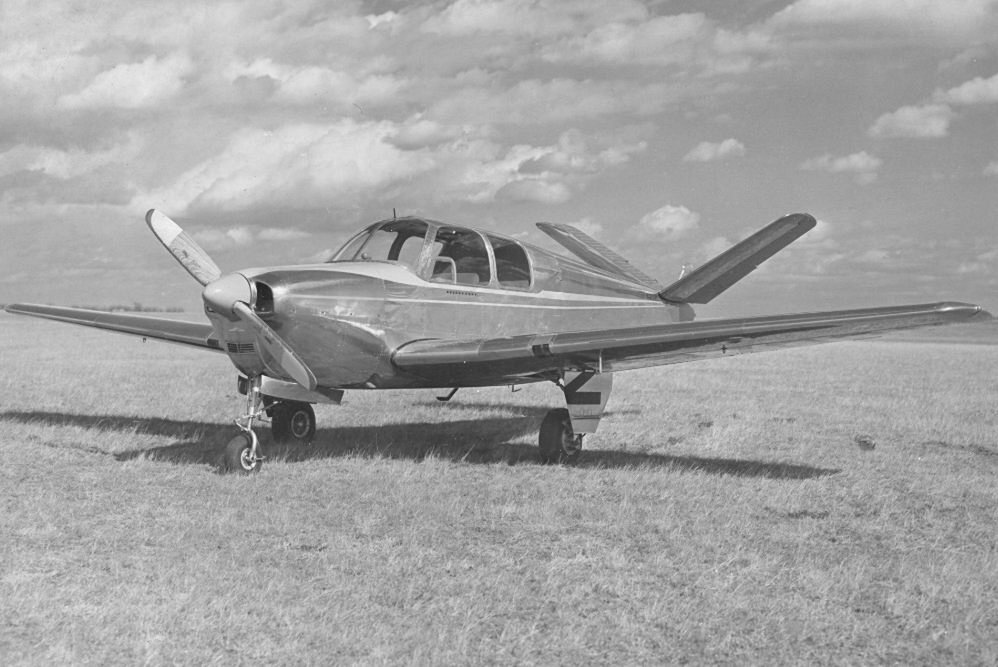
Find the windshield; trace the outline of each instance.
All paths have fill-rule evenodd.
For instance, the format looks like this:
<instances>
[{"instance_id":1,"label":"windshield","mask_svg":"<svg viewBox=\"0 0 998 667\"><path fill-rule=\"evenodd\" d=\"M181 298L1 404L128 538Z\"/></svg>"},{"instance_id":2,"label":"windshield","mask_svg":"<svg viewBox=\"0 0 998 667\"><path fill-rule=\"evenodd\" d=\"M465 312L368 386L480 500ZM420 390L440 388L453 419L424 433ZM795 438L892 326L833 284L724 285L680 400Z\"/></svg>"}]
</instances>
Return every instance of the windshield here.
<instances>
[{"instance_id":1,"label":"windshield","mask_svg":"<svg viewBox=\"0 0 998 667\"><path fill-rule=\"evenodd\" d=\"M379 224L365 230L352 239L338 252L334 255L330 262L351 261L387 261L402 264L415 271L428 226L425 221L412 219L402 219Z\"/></svg>"}]
</instances>

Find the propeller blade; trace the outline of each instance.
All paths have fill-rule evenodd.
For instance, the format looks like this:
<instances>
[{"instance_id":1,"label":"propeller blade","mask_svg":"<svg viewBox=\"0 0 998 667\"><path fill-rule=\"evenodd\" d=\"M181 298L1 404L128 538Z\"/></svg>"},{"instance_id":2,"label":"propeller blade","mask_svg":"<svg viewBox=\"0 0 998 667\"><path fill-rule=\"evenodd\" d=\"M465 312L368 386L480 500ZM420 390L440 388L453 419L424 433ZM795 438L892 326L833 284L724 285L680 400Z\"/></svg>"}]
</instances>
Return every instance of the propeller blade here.
<instances>
[{"instance_id":1,"label":"propeller blade","mask_svg":"<svg viewBox=\"0 0 998 667\"><path fill-rule=\"evenodd\" d=\"M241 321L252 329L256 335L258 345L272 357L281 370L311 392L316 389L317 381L314 374L297 354L254 312L250 306L241 301L235 301L232 306L232 311Z\"/></svg>"},{"instance_id":2,"label":"propeller blade","mask_svg":"<svg viewBox=\"0 0 998 667\"><path fill-rule=\"evenodd\" d=\"M149 227L163 245L177 260L201 285L205 286L217 280L222 276L220 269L198 244L171 219L155 209L151 209L146 215L146 222Z\"/></svg>"}]
</instances>

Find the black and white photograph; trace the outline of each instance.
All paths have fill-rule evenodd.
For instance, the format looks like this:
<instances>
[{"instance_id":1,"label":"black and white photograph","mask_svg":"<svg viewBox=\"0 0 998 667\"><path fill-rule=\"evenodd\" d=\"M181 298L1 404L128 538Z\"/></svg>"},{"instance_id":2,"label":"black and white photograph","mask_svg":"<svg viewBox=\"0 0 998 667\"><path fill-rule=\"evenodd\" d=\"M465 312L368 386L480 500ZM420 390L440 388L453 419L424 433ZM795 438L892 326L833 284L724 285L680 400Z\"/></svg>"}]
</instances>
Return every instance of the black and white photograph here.
<instances>
[{"instance_id":1,"label":"black and white photograph","mask_svg":"<svg viewBox=\"0 0 998 667\"><path fill-rule=\"evenodd\" d=\"M992 665L998 663L998 313L998 0L448 0L0 2L0 502L0 663L7 665L881 665Z\"/></svg>"}]
</instances>

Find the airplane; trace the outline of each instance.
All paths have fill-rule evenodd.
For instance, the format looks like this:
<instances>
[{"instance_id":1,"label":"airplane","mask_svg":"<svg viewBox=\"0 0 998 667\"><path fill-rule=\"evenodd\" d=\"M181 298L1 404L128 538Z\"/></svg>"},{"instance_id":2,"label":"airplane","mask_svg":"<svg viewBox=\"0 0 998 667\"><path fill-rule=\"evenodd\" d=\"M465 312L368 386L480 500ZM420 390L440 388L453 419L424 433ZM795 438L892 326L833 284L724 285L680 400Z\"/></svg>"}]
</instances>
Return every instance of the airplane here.
<instances>
[{"instance_id":1,"label":"airplane","mask_svg":"<svg viewBox=\"0 0 998 667\"><path fill-rule=\"evenodd\" d=\"M951 302L697 321L692 305L708 303L817 224L815 218L802 212L783 216L665 287L603 244L568 224L537 223L537 227L575 256L553 252L495 233L413 216L395 217L374 223L353 236L325 263L252 268L225 274L185 230L155 208L147 213L145 221L160 242L201 286L207 323L35 304L11 304L6 311L192 346L226 354L239 372L238 388L246 398L236 434L225 447L221 468L238 473L259 472L266 457L254 424L269 420L274 443L309 443L317 431L313 404L340 404L345 391L426 388L451 390L439 400L450 400L460 388L553 382L563 390L566 407L549 410L539 427L539 459L546 463L573 463L580 457L583 435L595 433L611 392L615 372L874 335L891 330L992 319L979 305Z\"/></svg>"}]
</instances>

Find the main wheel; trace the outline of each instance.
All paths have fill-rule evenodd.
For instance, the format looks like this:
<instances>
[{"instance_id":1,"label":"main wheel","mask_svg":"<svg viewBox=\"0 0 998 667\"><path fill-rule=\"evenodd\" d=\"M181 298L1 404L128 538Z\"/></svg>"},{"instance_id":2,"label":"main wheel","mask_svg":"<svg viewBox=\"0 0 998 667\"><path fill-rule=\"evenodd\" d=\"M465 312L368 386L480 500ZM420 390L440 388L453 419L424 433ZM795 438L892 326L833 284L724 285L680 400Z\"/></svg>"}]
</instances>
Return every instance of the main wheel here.
<instances>
[{"instance_id":1,"label":"main wheel","mask_svg":"<svg viewBox=\"0 0 998 667\"><path fill-rule=\"evenodd\" d=\"M258 472L262 466L262 460L251 458L252 444L249 434L241 433L231 439L226 446L224 454L224 465L227 472L246 474Z\"/></svg>"},{"instance_id":2,"label":"main wheel","mask_svg":"<svg viewBox=\"0 0 998 667\"><path fill-rule=\"evenodd\" d=\"M270 412L272 421L272 435L275 443L298 443L307 444L311 442L316 432L316 418L311 404L300 402L278 402L272 407Z\"/></svg>"},{"instance_id":3,"label":"main wheel","mask_svg":"<svg viewBox=\"0 0 998 667\"><path fill-rule=\"evenodd\" d=\"M561 408L549 411L542 422L539 437L539 448L540 458L543 463L573 463L577 461L581 453L582 445L582 434L574 434L568 409Z\"/></svg>"}]
</instances>

